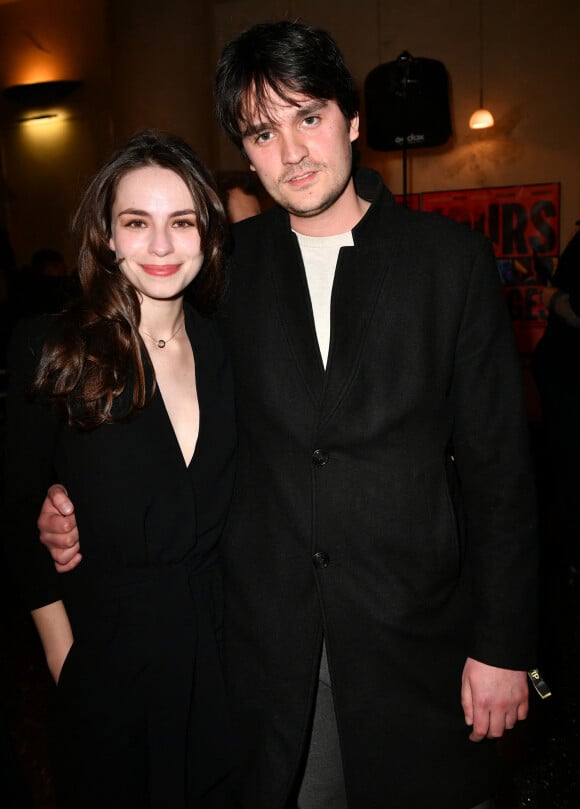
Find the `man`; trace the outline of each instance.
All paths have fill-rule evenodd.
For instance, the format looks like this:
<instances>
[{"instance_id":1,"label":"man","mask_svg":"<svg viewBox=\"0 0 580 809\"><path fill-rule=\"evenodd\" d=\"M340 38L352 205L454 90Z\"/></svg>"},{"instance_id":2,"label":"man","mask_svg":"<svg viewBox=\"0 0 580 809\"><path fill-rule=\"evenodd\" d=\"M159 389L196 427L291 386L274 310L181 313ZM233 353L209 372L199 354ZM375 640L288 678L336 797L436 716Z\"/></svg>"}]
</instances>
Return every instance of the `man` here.
<instances>
[{"instance_id":1,"label":"man","mask_svg":"<svg viewBox=\"0 0 580 809\"><path fill-rule=\"evenodd\" d=\"M218 117L279 207L235 226L231 287L223 319L235 368L240 429L238 484L223 545L226 604L225 647L227 673L241 742L239 805L247 809L423 809L465 809L489 805L496 779L493 740L527 715L526 669L534 663L535 587L535 512L517 360L491 250L484 238L447 219L399 208L377 174L362 170L352 177L352 144L359 135L358 105L351 77L328 34L293 22L256 25L227 45L218 64L216 90ZM40 522L45 543L62 544L63 521L70 549L52 552L66 570L80 560L70 503L60 491L45 507Z\"/></svg>"}]
</instances>

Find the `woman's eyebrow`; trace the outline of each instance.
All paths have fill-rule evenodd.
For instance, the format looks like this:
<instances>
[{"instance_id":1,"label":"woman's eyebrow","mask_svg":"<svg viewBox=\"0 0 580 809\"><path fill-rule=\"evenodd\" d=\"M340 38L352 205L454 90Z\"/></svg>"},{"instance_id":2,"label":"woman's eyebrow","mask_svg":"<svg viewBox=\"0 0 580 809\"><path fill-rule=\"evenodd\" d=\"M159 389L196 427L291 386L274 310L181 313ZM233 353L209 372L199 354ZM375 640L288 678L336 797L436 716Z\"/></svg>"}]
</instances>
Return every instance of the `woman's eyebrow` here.
<instances>
[{"instance_id":1,"label":"woman's eyebrow","mask_svg":"<svg viewBox=\"0 0 580 809\"><path fill-rule=\"evenodd\" d=\"M116 216L127 215L150 216L151 214L147 211L139 209L132 208L128 208L119 212ZM182 210L178 210L170 213L169 216L176 217L176 216L193 215L197 215L195 209L184 209Z\"/></svg>"}]
</instances>

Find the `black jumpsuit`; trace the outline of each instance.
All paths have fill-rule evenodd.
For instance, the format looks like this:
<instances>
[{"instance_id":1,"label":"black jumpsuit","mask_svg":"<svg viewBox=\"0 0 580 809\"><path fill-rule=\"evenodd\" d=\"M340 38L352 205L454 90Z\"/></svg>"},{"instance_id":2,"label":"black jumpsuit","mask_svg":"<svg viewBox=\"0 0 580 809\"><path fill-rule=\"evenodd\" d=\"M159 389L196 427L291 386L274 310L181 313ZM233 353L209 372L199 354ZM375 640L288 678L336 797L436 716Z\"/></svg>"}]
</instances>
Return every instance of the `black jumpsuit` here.
<instances>
[{"instance_id":1,"label":"black jumpsuit","mask_svg":"<svg viewBox=\"0 0 580 809\"><path fill-rule=\"evenodd\" d=\"M186 465L159 390L145 409L128 422L107 424L85 432L61 424L51 408L27 394L50 318L21 324L13 339L8 409L8 543L27 606L30 610L63 598L73 629L74 643L62 669L55 701L53 745L59 806L179 809L202 805L202 798L230 769L231 740L221 672L220 645L222 598L217 549L231 496L235 459L235 415L230 367L213 323L187 308L186 327L195 357L200 414L199 438L192 462ZM64 483L73 502L82 543L83 561L73 573L58 575L46 550L39 544L35 521L47 487L53 480Z\"/></svg>"}]
</instances>

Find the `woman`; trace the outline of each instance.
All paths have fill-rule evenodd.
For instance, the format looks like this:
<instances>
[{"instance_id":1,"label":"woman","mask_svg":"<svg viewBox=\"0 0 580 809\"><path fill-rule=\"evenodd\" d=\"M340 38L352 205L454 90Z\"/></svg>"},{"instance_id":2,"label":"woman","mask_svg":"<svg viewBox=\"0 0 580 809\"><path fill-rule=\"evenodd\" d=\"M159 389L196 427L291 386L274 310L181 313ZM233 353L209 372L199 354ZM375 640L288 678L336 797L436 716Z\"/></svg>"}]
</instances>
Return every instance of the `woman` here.
<instances>
[{"instance_id":1,"label":"woman","mask_svg":"<svg viewBox=\"0 0 580 809\"><path fill-rule=\"evenodd\" d=\"M26 571L22 589L42 641L50 671L57 685L53 746L59 807L159 807L175 809L211 804L229 768L230 742L219 657L221 595L216 552L231 494L236 445L231 373L213 322L200 314L214 308L222 286L221 261L226 216L209 174L187 145L175 137L148 131L134 137L107 162L90 183L72 224L80 240L79 263L82 298L64 314L22 324L13 340L9 397L8 456L9 547L17 554L14 569ZM34 535L34 517L49 482L56 476L75 500L77 521L83 536L83 561L73 573L60 577ZM190 289L196 309L183 302Z\"/></svg>"}]
</instances>

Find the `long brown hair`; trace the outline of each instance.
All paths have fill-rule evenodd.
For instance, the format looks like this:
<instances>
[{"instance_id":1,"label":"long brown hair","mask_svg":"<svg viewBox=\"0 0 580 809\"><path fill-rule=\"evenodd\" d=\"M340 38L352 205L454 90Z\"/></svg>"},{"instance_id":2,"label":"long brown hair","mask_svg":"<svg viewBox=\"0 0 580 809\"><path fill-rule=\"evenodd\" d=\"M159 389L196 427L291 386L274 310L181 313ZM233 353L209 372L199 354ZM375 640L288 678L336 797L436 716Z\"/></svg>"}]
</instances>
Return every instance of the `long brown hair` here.
<instances>
[{"instance_id":1,"label":"long brown hair","mask_svg":"<svg viewBox=\"0 0 580 809\"><path fill-rule=\"evenodd\" d=\"M115 153L90 181L73 220L73 231L79 242L78 271L83 295L58 320L50 338L45 342L34 385L35 391L47 395L70 424L83 429L90 429L107 422L127 417L147 403L155 389L154 376L146 350L139 334L140 308L137 293L119 269L118 261L110 246L112 209L118 184L124 175L133 170L147 166L159 166L173 171L184 181L193 199L204 258L203 266L190 287L190 296L196 308L206 313L214 310L220 298L223 286L222 250L225 238L226 216L211 174L187 144L178 137L148 129L137 134ZM123 406L113 409L123 393Z\"/></svg>"}]
</instances>

